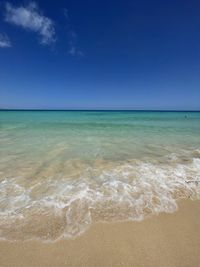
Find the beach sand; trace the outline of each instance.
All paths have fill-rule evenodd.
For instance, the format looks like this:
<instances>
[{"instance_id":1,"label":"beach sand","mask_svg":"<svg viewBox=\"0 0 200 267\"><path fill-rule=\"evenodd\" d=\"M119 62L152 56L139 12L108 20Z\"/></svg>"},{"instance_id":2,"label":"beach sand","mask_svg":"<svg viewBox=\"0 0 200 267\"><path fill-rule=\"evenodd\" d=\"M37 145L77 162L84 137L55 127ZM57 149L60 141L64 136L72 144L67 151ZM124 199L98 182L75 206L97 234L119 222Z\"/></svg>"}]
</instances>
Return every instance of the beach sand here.
<instances>
[{"instance_id":1,"label":"beach sand","mask_svg":"<svg viewBox=\"0 0 200 267\"><path fill-rule=\"evenodd\" d=\"M200 201L196 201L184 200L179 203L179 208L177 212L172 214L161 214L147 219L141 222L127 222L106 224L102 223L94 224L87 232L73 240L64 240L53 243L42 243L38 241L18 242L14 242L0 241L0 266L3 267L7 266L11 267L39 267L46 266L50 267L63 266L100 266L104 267L109 266L154 266L195 267L200 266Z\"/></svg>"}]
</instances>

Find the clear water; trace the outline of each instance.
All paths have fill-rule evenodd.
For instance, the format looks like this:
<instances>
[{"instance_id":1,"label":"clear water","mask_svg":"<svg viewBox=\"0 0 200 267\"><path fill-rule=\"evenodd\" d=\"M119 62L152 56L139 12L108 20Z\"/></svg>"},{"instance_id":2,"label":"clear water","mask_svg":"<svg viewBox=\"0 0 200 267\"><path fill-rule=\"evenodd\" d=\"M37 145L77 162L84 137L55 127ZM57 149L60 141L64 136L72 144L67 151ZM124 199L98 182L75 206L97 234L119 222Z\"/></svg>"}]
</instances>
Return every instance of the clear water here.
<instances>
[{"instance_id":1,"label":"clear water","mask_svg":"<svg viewBox=\"0 0 200 267\"><path fill-rule=\"evenodd\" d=\"M98 221L141 220L148 216L162 212L174 212L177 208L177 200L181 198L199 198L200 194L200 134L200 112L142 112L58 111L0 111L0 238L15 240L39 239L45 241L73 237L82 233L94 222Z\"/></svg>"}]
</instances>

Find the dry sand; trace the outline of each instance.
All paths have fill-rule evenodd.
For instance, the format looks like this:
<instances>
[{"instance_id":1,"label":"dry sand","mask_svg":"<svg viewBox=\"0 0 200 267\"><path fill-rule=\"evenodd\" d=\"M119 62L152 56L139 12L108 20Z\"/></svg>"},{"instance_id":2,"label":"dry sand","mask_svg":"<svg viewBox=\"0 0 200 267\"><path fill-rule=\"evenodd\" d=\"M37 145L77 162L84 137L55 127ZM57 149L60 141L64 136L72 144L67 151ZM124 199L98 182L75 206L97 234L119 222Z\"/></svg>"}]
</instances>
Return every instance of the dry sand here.
<instances>
[{"instance_id":1,"label":"dry sand","mask_svg":"<svg viewBox=\"0 0 200 267\"><path fill-rule=\"evenodd\" d=\"M95 224L83 235L73 240L64 240L50 244L46 244L34 241L13 243L0 241L0 266L3 267L7 266L12 267L40 267L83 266L88 267L92 266L96 267L100 266L104 267L109 266L145 266L162 267L166 266L183 267L195 267L200 266L200 201L192 201L189 200L180 202L178 212L171 214L162 214L145 220L141 222L131 222L108 224Z\"/></svg>"}]
</instances>

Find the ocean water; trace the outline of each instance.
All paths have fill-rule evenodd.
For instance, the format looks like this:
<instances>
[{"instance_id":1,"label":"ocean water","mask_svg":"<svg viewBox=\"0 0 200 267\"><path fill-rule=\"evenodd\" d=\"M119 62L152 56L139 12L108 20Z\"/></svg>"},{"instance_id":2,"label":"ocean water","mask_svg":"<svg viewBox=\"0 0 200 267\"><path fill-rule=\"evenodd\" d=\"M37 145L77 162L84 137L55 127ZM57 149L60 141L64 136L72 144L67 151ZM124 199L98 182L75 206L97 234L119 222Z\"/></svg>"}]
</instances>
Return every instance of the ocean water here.
<instances>
[{"instance_id":1,"label":"ocean water","mask_svg":"<svg viewBox=\"0 0 200 267\"><path fill-rule=\"evenodd\" d=\"M163 212L171 213L176 211L179 199L185 198L200 199L200 153L200 112L139 112L75 111L0 111L0 239L21 240L38 239L44 241L53 241L63 238L72 238L83 233L93 222L107 222L133 220L139 221L150 216Z\"/></svg>"}]
</instances>

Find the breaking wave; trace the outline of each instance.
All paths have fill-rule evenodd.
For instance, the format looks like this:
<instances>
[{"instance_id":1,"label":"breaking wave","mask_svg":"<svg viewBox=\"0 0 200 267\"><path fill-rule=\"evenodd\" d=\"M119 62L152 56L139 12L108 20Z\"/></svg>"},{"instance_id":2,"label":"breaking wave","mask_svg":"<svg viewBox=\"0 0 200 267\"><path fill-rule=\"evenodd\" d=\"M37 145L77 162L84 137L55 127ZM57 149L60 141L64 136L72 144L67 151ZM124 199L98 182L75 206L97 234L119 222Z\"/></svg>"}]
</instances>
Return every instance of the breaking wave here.
<instances>
[{"instance_id":1,"label":"breaking wave","mask_svg":"<svg viewBox=\"0 0 200 267\"><path fill-rule=\"evenodd\" d=\"M177 210L177 200L181 198L187 198L198 199L200 196L200 163L199 152L196 151L193 158L188 162L184 163L179 161L177 155L171 154L166 162L162 162L134 160L126 162L118 162L101 169L101 171L87 170L91 173L90 177L80 177L75 179L64 177L50 177L33 182L25 181L19 177L8 177L0 181L0 238L10 240L22 240L39 239L43 241L54 241L63 238L72 238L83 233L94 222L106 222L132 220L139 221L151 215L163 212L172 213Z\"/></svg>"}]
</instances>

